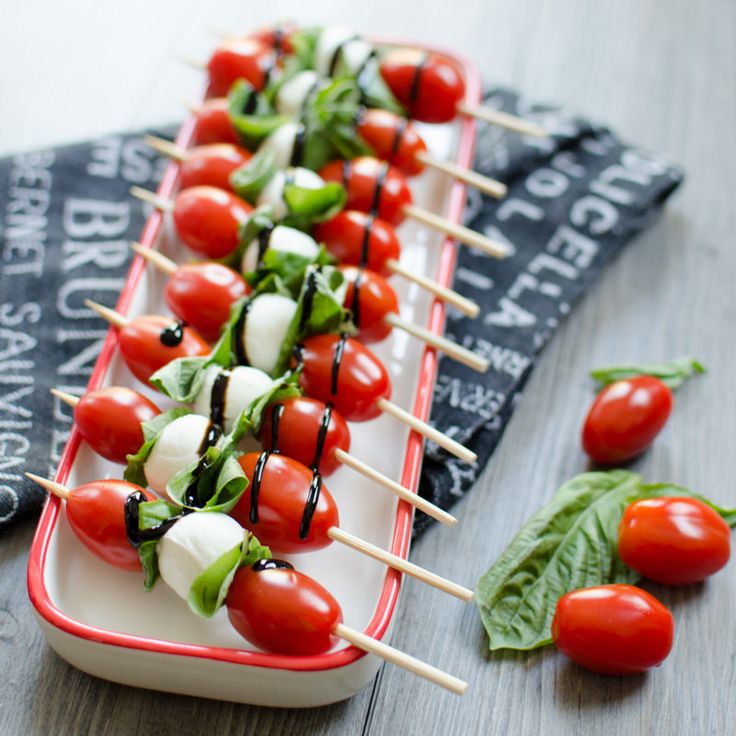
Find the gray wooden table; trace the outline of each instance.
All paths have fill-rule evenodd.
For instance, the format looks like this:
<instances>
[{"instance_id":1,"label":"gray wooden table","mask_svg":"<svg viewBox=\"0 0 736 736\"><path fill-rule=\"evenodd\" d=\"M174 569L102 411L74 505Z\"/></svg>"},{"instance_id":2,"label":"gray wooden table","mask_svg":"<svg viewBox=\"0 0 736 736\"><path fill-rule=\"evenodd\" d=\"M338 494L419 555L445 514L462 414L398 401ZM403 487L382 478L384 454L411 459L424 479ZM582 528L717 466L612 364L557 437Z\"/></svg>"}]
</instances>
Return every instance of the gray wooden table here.
<instances>
[{"instance_id":1,"label":"gray wooden table","mask_svg":"<svg viewBox=\"0 0 736 736\"><path fill-rule=\"evenodd\" d=\"M521 87L531 96L558 101L608 123L627 138L666 153L685 167L689 180L658 225L629 248L562 327L540 361L498 451L472 493L456 509L462 523L454 532L432 529L413 549L413 561L471 586L505 546L521 523L566 479L586 467L577 436L592 391L586 375L590 366L625 359L658 359L693 353L707 364L710 372L678 393L675 415L654 449L634 465L650 480L674 481L736 506L736 397L734 375L734 299L736 210L732 180L736 166L736 6L732 0L494 0L340 3L317 0L306 10L285 1L250 9L251 3L215 1L97 3L27 0L5 12L0 28L0 77L4 103L0 123L1 153L177 118L179 101L198 92L196 76L176 64L177 57L207 52L213 28L249 28L288 15L306 23L332 18L353 27L426 39L465 51L479 63L489 79ZM357 734L720 734L734 731L736 562L705 585L677 590L651 588L675 612L676 647L662 668L642 677L609 680L580 670L553 652L488 657L477 611L412 581L406 584L393 644L471 681L465 698L458 698L394 668L384 667L374 685L347 702L313 711L281 711L139 691L88 677L64 663L46 646L25 593L25 569L34 523L28 520L0 537L0 734Z\"/></svg>"}]
</instances>

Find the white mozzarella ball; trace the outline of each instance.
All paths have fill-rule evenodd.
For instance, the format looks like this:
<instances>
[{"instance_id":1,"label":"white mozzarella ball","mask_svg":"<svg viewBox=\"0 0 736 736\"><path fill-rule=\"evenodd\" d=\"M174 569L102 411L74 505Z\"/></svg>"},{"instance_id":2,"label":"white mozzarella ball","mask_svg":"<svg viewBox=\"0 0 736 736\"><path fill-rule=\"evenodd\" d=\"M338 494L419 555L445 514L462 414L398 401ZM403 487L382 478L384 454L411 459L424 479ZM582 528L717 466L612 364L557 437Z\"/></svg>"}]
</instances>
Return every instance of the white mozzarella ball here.
<instances>
[{"instance_id":1,"label":"white mozzarella ball","mask_svg":"<svg viewBox=\"0 0 736 736\"><path fill-rule=\"evenodd\" d=\"M320 77L318 73L311 70L307 70L298 73L282 85L279 89L276 97L275 104L277 112L282 115L293 116L298 116L302 113L304 105L309 95L315 87Z\"/></svg>"},{"instance_id":2,"label":"white mozzarella ball","mask_svg":"<svg viewBox=\"0 0 736 736\"><path fill-rule=\"evenodd\" d=\"M323 76L332 76L332 72L331 68L334 56L336 52L340 47L344 48L348 41L356 35L354 31L343 27L329 26L322 29L319 36L315 53L315 69Z\"/></svg>"},{"instance_id":3,"label":"white mozzarella ball","mask_svg":"<svg viewBox=\"0 0 736 736\"><path fill-rule=\"evenodd\" d=\"M232 431L235 419L256 400L272 388L274 381L266 373L256 368L245 366L239 366L226 371L216 366L210 366L206 372L202 386L195 399L194 408L197 413L210 418L211 412L211 402L213 385L217 376L222 373L227 374L227 381L224 396L224 429L227 434Z\"/></svg>"},{"instance_id":4,"label":"white mozzarella ball","mask_svg":"<svg viewBox=\"0 0 736 736\"><path fill-rule=\"evenodd\" d=\"M144 470L148 484L159 495L166 495L166 486L173 476L183 468L199 459L199 450L210 428L209 418L196 414L189 414L175 419L163 429L152 449L150 454L144 465Z\"/></svg>"},{"instance_id":5,"label":"white mozzarella ball","mask_svg":"<svg viewBox=\"0 0 736 736\"><path fill-rule=\"evenodd\" d=\"M290 122L282 125L272 132L260 146L259 153L263 151L270 152L273 156L273 166L277 169L282 169L286 168L291 164L295 142L299 131L299 124L295 122Z\"/></svg>"},{"instance_id":6,"label":"white mozzarella ball","mask_svg":"<svg viewBox=\"0 0 736 736\"><path fill-rule=\"evenodd\" d=\"M187 600L192 585L196 578L221 556L243 541L244 530L233 518L223 513L202 511L192 513L182 517L166 532L157 545L158 564L161 577L181 598Z\"/></svg>"},{"instance_id":7,"label":"white mozzarella ball","mask_svg":"<svg viewBox=\"0 0 736 736\"><path fill-rule=\"evenodd\" d=\"M282 171L277 171L272 177L259 196L257 202L258 206L269 205L272 209L272 216L274 220L281 220L289 213L283 197L283 190L287 182L309 189L319 189L326 183L317 173L301 167L295 167Z\"/></svg>"},{"instance_id":8,"label":"white mozzarella ball","mask_svg":"<svg viewBox=\"0 0 736 736\"><path fill-rule=\"evenodd\" d=\"M268 248L279 252L296 254L312 260L316 257L319 251L319 246L311 236L297 229L279 225L271 231L268 242ZM257 238L249 244L244 253L241 265L242 272L246 274L257 269L260 244Z\"/></svg>"},{"instance_id":9,"label":"white mozzarella ball","mask_svg":"<svg viewBox=\"0 0 736 736\"><path fill-rule=\"evenodd\" d=\"M297 303L293 299L277 294L262 294L254 299L250 304L244 327L244 344L247 358L250 365L270 374L276 366L281 348L286 336L290 324L296 311Z\"/></svg>"},{"instance_id":10,"label":"white mozzarella ball","mask_svg":"<svg viewBox=\"0 0 736 736\"><path fill-rule=\"evenodd\" d=\"M341 53L341 58L344 62L350 74L355 74L360 70L364 68L373 51L372 45L361 39L354 39L343 46Z\"/></svg>"}]
</instances>

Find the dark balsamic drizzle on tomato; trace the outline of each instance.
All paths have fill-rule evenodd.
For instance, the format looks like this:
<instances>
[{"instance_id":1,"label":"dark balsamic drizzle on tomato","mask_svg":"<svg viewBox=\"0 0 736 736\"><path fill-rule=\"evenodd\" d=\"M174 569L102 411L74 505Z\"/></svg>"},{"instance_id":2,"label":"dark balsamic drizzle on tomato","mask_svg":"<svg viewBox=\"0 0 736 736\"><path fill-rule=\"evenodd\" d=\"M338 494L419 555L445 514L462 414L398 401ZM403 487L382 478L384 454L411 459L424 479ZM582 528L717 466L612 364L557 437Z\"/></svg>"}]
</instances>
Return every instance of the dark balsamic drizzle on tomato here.
<instances>
[{"instance_id":1,"label":"dark balsamic drizzle on tomato","mask_svg":"<svg viewBox=\"0 0 736 736\"><path fill-rule=\"evenodd\" d=\"M371 214L375 214L379 212L384 183L390 167L389 163L385 162L382 166L376 178L375 186L370 211Z\"/></svg>"},{"instance_id":2,"label":"dark balsamic drizzle on tomato","mask_svg":"<svg viewBox=\"0 0 736 736\"><path fill-rule=\"evenodd\" d=\"M155 527L141 530L139 525L140 513L140 505L148 500L141 491L136 491L127 496L124 506L124 515L126 534L128 541L132 547L137 548L147 541L158 540L183 516L191 513L191 509L182 509L181 513L162 522Z\"/></svg>"},{"instance_id":3,"label":"dark balsamic drizzle on tomato","mask_svg":"<svg viewBox=\"0 0 736 736\"><path fill-rule=\"evenodd\" d=\"M213 424L223 426L225 421L225 414L227 390L232 373L226 370L220 370L214 380L210 395L210 420Z\"/></svg>"},{"instance_id":4,"label":"dark balsamic drizzle on tomato","mask_svg":"<svg viewBox=\"0 0 736 736\"><path fill-rule=\"evenodd\" d=\"M301 312L298 327L298 332L301 336L307 325L313 309L314 297L317 291L316 275L319 268L310 271L307 277L303 298Z\"/></svg>"},{"instance_id":5,"label":"dark balsamic drizzle on tomato","mask_svg":"<svg viewBox=\"0 0 736 736\"><path fill-rule=\"evenodd\" d=\"M306 127L303 122L299 122L295 133L291 156L289 165L293 167L301 166L304 158L304 152L306 140Z\"/></svg>"},{"instance_id":6,"label":"dark balsamic drizzle on tomato","mask_svg":"<svg viewBox=\"0 0 736 736\"><path fill-rule=\"evenodd\" d=\"M362 266L357 269L355 280L353 283L353 289L350 307L352 314L352 320L356 328L360 328L361 315L360 312L360 290L362 283L364 270Z\"/></svg>"},{"instance_id":7,"label":"dark balsamic drizzle on tomato","mask_svg":"<svg viewBox=\"0 0 736 736\"><path fill-rule=\"evenodd\" d=\"M277 569L294 569L293 565L283 560L271 559L261 559L254 563L250 568L255 572L262 572L266 570Z\"/></svg>"},{"instance_id":8,"label":"dark balsamic drizzle on tomato","mask_svg":"<svg viewBox=\"0 0 736 736\"><path fill-rule=\"evenodd\" d=\"M250 492L249 522L253 524L257 524L259 519L258 510L259 491L262 484L263 476L268 459L273 454L281 454L278 445L280 420L284 411L284 406L280 403L275 403L272 408L272 428L271 445L270 449L262 451L259 456L254 469Z\"/></svg>"},{"instance_id":9,"label":"dark balsamic drizzle on tomato","mask_svg":"<svg viewBox=\"0 0 736 736\"><path fill-rule=\"evenodd\" d=\"M312 520L318 504L322 487L322 476L319 470L325 446L326 436L330 425L333 405L327 402L322 416L315 446L315 454L310 469L313 474L299 529L299 537L302 541L307 538Z\"/></svg>"},{"instance_id":10,"label":"dark balsamic drizzle on tomato","mask_svg":"<svg viewBox=\"0 0 736 736\"><path fill-rule=\"evenodd\" d=\"M271 237L276 226L272 223L260 230L258 237L258 246L256 270L259 270L262 266L265 255L270 246Z\"/></svg>"},{"instance_id":11,"label":"dark balsamic drizzle on tomato","mask_svg":"<svg viewBox=\"0 0 736 736\"><path fill-rule=\"evenodd\" d=\"M368 262L370 250L370 240L375 218L375 214L369 214L366 218L364 226L364 232L361 246L360 265L362 267L366 267Z\"/></svg>"},{"instance_id":12,"label":"dark balsamic drizzle on tomato","mask_svg":"<svg viewBox=\"0 0 736 736\"><path fill-rule=\"evenodd\" d=\"M331 373L331 396L337 396L339 385L339 376L340 368L344 354L345 344L348 337L347 333L342 333L337 343L336 343Z\"/></svg>"},{"instance_id":13,"label":"dark balsamic drizzle on tomato","mask_svg":"<svg viewBox=\"0 0 736 736\"><path fill-rule=\"evenodd\" d=\"M233 328L233 334L232 339L234 352L238 365L248 365L247 352L245 346L245 335L247 316L253 301L246 301L243 305L237 320Z\"/></svg>"},{"instance_id":14,"label":"dark balsamic drizzle on tomato","mask_svg":"<svg viewBox=\"0 0 736 736\"><path fill-rule=\"evenodd\" d=\"M177 320L163 329L160 334L159 338L161 343L167 347L176 347L181 344L184 336L184 328L185 324L182 320Z\"/></svg>"},{"instance_id":15,"label":"dark balsamic drizzle on tomato","mask_svg":"<svg viewBox=\"0 0 736 736\"><path fill-rule=\"evenodd\" d=\"M415 104L419 96L420 91L421 79L424 69L425 69L429 59L429 54L427 53L417 65L416 64L409 95L409 101L410 105Z\"/></svg>"},{"instance_id":16,"label":"dark balsamic drizzle on tomato","mask_svg":"<svg viewBox=\"0 0 736 736\"><path fill-rule=\"evenodd\" d=\"M404 135L407 129L409 123L408 119L403 117L398 119L398 121L395 130L389 157L389 161L392 162L394 158L398 153Z\"/></svg>"}]
</instances>

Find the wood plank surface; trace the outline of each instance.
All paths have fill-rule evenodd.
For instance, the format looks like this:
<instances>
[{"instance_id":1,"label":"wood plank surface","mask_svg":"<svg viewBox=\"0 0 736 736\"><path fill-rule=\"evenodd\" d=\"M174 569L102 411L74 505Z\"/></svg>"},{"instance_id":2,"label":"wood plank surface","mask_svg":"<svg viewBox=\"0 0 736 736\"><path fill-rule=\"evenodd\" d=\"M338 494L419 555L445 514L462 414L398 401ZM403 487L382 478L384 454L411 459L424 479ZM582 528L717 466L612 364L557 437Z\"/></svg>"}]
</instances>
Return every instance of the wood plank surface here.
<instances>
[{"instance_id":1,"label":"wood plank surface","mask_svg":"<svg viewBox=\"0 0 736 736\"><path fill-rule=\"evenodd\" d=\"M363 30L421 38L464 51L478 62L489 80L517 86L532 97L561 102L610 125L625 137L665 153L684 166L689 179L660 222L626 251L561 328L539 362L498 451L472 493L457 507L459 527L431 529L413 550L413 561L472 587L524 521L565 480L586 467L577 436L592 389L586 373L591 366L629 359L664 359L690 353L704 360L710 371L678 392L675 415L654 448L632 466L653 481L673 481L736 506L736 392L734 388L736 221L732 180L736 165L736 4L728 0L597 0L491 0L392 2L273 2L259 7L222 0L106 3L25 1L4 12L0 25L1 153L177 119L180 101L198 94L198 75L176 63L184 55L205 57L215 29L254 27L284 16L308 23L334 19ZM309 711L282 711L166 695L119 686L84 675L60 660L46 645L28 601L24 581L32 520L2 533L0 553L0 734L259 734L423 734L723 734L732 732L736 713L735 563L704 585L672 590L650 586L676 616L676 645L662 669L632 679L602 678L578 669L553 651L490 657L476 610L411 580L406 583L392 644L471 681L463 699L387 666L373 685L346 703Z\"/></svg>"}]
</instances>

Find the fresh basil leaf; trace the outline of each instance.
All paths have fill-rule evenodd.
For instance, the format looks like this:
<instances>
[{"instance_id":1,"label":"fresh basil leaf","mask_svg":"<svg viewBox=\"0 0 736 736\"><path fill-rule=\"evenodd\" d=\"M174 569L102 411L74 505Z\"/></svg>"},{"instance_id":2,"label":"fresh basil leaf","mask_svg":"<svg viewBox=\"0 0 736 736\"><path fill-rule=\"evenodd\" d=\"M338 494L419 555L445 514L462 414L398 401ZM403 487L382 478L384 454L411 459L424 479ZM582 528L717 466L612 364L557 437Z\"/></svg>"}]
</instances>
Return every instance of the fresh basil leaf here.
<instances>
[{"instance_id":1,"label":"fresh basil leaf","mask_svg":"<svg viewBox=\"0 0 736 736\"><path fill-rule=\"evenodd\" d=\"M157 540L150 540L142 543L138 548L138 552L142 567L145 574L144 587L148 592L153 588L160 576L157 557Z\"/></svg>"},{"instance_id":2,"label":"fresh basil leaf","mask_svg":"<svg viewBox=\"0 0 736 736\"><path fill-rule=\"evenodd\" d=\"M176 419L192 412L188 409L180 407L166 411L147 421L143 422L141 426L145 440L138 452L127 456L127 467L124 473L124 480L144 488L148 485L144 469L145 464L158 438L165 427Z\"/></svg>"},{"instance_id":3,"label":"fresh basil leaf","mask_svg":"<svg viewBox=\"0 0 736 736\"><path fill-rule=\"evenodd\" d=\"M378 108L388 110L400 116L406 116L406 111L394 96L380 73L380 64L378 58L372 58L367 62L355 81L360 94L360 100L367 108ZM342 58L340 57L333 78L351 77L350 71Z\"/></svg>"},{"instance_id":4,"label":"fresh basil leaf","mask_svg":"<svg viewBox=\"0 0 736 736\"><path fill-rule=\"evenodd\" d=\"M322 265L334 264L334 260L324 246L320 246L318 253L313 259L296 253L281 251L271 248L267 249L263 256L258 270L245 274L245 278L252 288L262 293L265 289L270 292L285 290L290 297L297 298L300 292L306 270L311 264ZM278 276L278 281L268 282L274 276Z\"/></svg>"},{"instance_id":5,"label":"fresh basil leaf","mask_svg":"<svg viewBox=\"0 0 736 736\"><path fill-rule=\"evenodd\" d=\"M634 583L639 575L626 567L617 555L617 527L626 505L637 498L641 482L639 475L623 470L580 474L564 484L547 504L528 521L495 563L481 578L476 589L476 598L491 650L506 649L529 650L551 643L550 626L557 602L562 595L572 590L604 583Z\"/></svg>"},{"instance_id":6,"label":"fresh basil leaf","mask_svg":"<svg viewBox=\"0 0 736 736\"><path fill-rule=\"evenodd\" d=\"M204 370L211 361L209 356L177 358L161 368L151 376L150 383L165 395L182 403L191 403L199 392L204 378Z\"/></svg>"},{"instance_id":7,"label":"fresh basil leaf","mask_svg":"<svg viewBox=\"0 0 736 736\"><path fill-rule=\"evenodd\" d=\"M253 156L248 163L232 172L229 179L232 189L241 197L254 204L261 192L272 178L275 172L274 160L275 156L274 151L267 149L262 149Z\"/></svg>"},{"instance_id":8,"label":"fresh basil leaf","mask_svg":"<svg viewBox=\"0 0 736 736\"><path fill-rule=\"evenodd\" d=\"M312 189L291 184L285 184L283 191L283 198L288 210L288 214L284 219L284 224L304 230L308 230L313 223L320 222L330 219L343 209L347 198L344 187L336 182L328 182L324 186Z\"/></svg>"},{"instance_id":9,"label":"fresh basil leaf","mask_svg":"<svg viewBox=\"0 0 736 736\"><path fill-rule=\"evenodd\" d=\"M231 121L241 140L248 149L255 150L266 137L283 124L288 121L288 117L278 114L272 106L267 95L258 93L246 80L238 80L229 91L228 98L228 109Z\"/></svg>"},{"instance_id":10,"label":"fresh basil leaf","mask_svg":"<svg viewBox=\"0 0 736 736\"><path fill-rule=\"evenodd\" d=\"M294 51L294 57L298 63L299 68L303 70L308 69L314 69L316 62L316 50L321 30L316 27L312 28L302 29L290 35L290 42Z\"/></svg>"},{"instance_id":11,"label":"fresh basil leaf","mask_svg":"<svg viewBox=\"0 0 736 736\"><path fill-rule=\"evenodd\" d=\"M700 362L691 357L682 357L667 363L654 363L632 364L595 369L591 371L592 378L604 387L616 381L643 375L652 376L661 380L669 387L674 390L680 387L688 377L696 373L705 373L706 369Z\"/></svg>"},{"instance_id":12,"label":"fresh basil leaf","mask_svg":"<svg viewBox=\"0 0 736 736\"><path fill-rule=\"evenodd\" d=\"M243 542L225 553L197 577L192 585L188 598L189 606L194 613L203 617L210 618L218 611L225 601L231 583L238 568L254 564L261 559L269 559L273 556L268 548L260 544L256 537L246 530Z\"/></svg>"},{"instance_id":13,"label":"fresh basil leaf","mask_svg":"<svg viewBox=\"0 0 736 736\"><path fill-rule=\"evenodd\" d=\"M302 394L299 384L299 371L289 371L280 379L274 383L273 387L250 405L244 414L244 422L250 432L257 436L260 430L263 419L263 413L268 406Z\"/></svg>"},{"instance_id":14,"label":"fresh basil leaf","mask_svg":"<svg viewBox=\"0 0 736 736\"><path fill-rule=\"evenodd\" d=\"M139 512L139 521L138 525L140 530L146 530L158 528L163 523L177 516L181 513L181 508L169 503L162 499L158 499L141 503L138 508Z\"/></svg>"}]
</instances>

